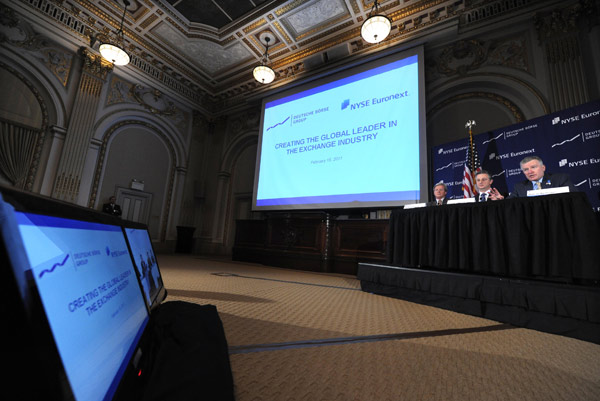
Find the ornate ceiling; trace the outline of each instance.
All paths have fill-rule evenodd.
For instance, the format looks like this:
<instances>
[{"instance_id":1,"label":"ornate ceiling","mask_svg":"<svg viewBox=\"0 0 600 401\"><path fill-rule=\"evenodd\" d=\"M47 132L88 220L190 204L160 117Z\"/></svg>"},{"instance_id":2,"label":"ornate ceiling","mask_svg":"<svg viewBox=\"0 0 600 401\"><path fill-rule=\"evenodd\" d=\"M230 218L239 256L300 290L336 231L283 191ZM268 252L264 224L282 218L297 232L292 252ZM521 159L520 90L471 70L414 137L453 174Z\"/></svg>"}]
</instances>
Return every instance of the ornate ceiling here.
<instances>
[{"instance_id":1,"label":"ornate ceiling","mask_svg":"<svg viewBox=\"0 0 600 401\"><path fill-rule=\"evenodd\" d=\"M495 15L512 11L505 1L495 0L381 0L379 10L392 19L392 32L384 42L372 46L360 38L360 27L371 11L374 3L370 0L130 0L124 21L125 45L132 57L131 64L121 68L146 76L158 86L166 87L200 109L214 114L243 103L249 98L268 90L317 73L354 58L395 46L403 46L421 36L457 26L459 20L486 19L475 12L483 7L496 7ZM53 24L83 46L97 51L100 42L119 28L124 9L123 0L8 0L9 4L15 4ZM251 71L260 61L265 51L264 36L270 36L269 55L271 66L277 73L275 81L267 87L255 82ZM522 0L516 3L520 7L537 0Z\"/></svg>"},{"instance_id":2,"label":"ornate ceiling","mask_svg":"<svg viewBox=\"0 0 600 401\"><path fill-rule=\"evenodd\" d=\"M259 6L269 1L265 0L167 0L168 3L191 23L197 23L213 27L219 29L223 29L226 25L239 19L248 13L253 11Z\"/></svg>"},{"instance_id":3,"label":"ornate ceiling","mask_svg":"<svg viewBox=\"0 0 600 401\"><path fill-rule=\"evenodd\" d=\"M132 52L145 60L162 67L164 71L197 87L199 91L213 97L213 103L227 106L238 98L269 89L254 81L251 72L260 61L265 51L264 36L270 36L269 53L272 66L277 73L276 81L268 87L283 85L333 63L360 54L395 45L405 40L420 27L431 25L456 15L462 9L464 0L389 0L380 2L380 9L390 17L394 24L391 36L385 43L370 46L360 38L360 27L371 11L374 3L369 0L200 0L134 0L134 4L127 17L126 36ZM116 26L122 7L116 2L92 1L88 3L78 0L80 5L93 4L99 9L105 8L111 20L111 25Z\"/></svg>"}]
</instances>

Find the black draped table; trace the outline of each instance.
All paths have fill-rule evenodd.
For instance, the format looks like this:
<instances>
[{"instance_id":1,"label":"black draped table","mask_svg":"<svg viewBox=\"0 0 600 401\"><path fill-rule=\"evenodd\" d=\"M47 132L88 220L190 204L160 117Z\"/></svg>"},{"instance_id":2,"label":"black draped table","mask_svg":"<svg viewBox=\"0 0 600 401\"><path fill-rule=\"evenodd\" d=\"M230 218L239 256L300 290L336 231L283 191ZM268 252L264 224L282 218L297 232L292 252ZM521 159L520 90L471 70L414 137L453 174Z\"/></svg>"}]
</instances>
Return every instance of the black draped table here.
<instances>
[{"instance_id":1,"label":"black draped table","mask_svg":"<svg viewBox=\"0 0 600 401\"><path fill-rule=\"evenodd\" d=\"M509 199L479 203L458 204L411 209L401 209L392 211L388 242L388 262L393 265L408 267L419 267L479 274L488 274L508 277L546 279L567 282L597 282L600 278L600 228L585 193L567 193L527 198Z\"/></svg>"}]
</instances>

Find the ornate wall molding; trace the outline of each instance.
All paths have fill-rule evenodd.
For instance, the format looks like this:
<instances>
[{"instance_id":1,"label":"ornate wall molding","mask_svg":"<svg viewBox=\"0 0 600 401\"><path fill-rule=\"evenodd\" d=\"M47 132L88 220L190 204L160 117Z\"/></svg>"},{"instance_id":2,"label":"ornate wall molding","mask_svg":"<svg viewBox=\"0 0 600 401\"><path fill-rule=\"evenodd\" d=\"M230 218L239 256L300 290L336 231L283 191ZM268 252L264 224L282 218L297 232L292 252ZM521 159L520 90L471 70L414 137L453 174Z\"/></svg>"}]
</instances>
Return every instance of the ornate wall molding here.
<instances>
[{"instance_id":1,"label":"ornate wall molding","mask_svg":"<svg viewBox=\"0 0 600 401\"><path fill-rule=\"evenodd\" d=\"M570 107L589 101L588 87L581 50L579 35L592 26L598 23L598 10L594 1L581 0L563 7L542 13L537 13L534 17L534 22L539 42L544 48L551 83L553 111L561 110Z\"/></svg>"},{"instance_id":2,"label":"ornate wall molding","mask_svg":"<svg viewBox=\"0 0 600 401\"><path fill-rule=\"evenodd\" d=\"M162 116L171 117L175 115L178 111L173 102L163 95L158 89L146 88L139 84L135 84L130 87L129 93L134 100L152 114Z\"/></svg>"},{"instance_id":3,"label":"ornate wall molding","mask_svg":"<svg viewBox=\"0 0 600 401\"><path fill-rule=\"evenodd\" d=\"M437 54L430 54L426 67L427 80L431 81L438 78L444 77L463 76L487 66L499 66L531 73L531 68L527 54L529 45L525 33L486 41L472 39L466 40L460 40L446 47Z\"/></svg>"},{"instance_id":4,"label":"ornate wall molding","mask_svg":"<svg viewBox=\"0 0 600 401\"><path fill-rule=\"evenodd\" d=\"M529 73L531 72L531 68L527 54L528 54L529 43L524 34L499 40L492 41L489 50L487 61L488 65L497 65L505 67L524 71Z\"/></svg>"},{"instance_id":5,"label":"ornate wall molding","mask_svg":"<svg viewBox=\"0 0 600 401\"><path fill-rule=\"evenodd\" d=\"M168 96L157 89L131 83L113 75L112 79L110 80L108 93L106 94L105 106L109 106L124 103L135 104L141 106L143 110L155 116L159 116L173 123L184 137L191 122L189 113L176 106L175 102Z\"/></svg>"},{"instance_id":6,"label":"ornate wall molding","mask_svg":"<svg viewBox=\"0 0 600 401\"><path fill-rule=\"evenodd\" d=\"M112 18L91 2L86 0L75 0L83 7L88 8L87 17L76 7L67 8L62 0L58 1L46 0L19 0L26 6L30 8L31 12L51 21L50 23L60 26L63 30L74 33L79 39L79 45L89 45L95 43L98 36L110 31L111 27L117 30L119 17ZM142 73L156 80L188 100L200 105L206 102L204 98L206 93L197 84L184 77L176 78L156 63L159 61L143 51L135 51L130 54L131 58L130 65ZM137 45L143 49L148 49L154 53L161 53L152 43L126 29L126 38L138 41ZM178 68L182 69L193 81L198 80L199 76L182 65L176 64ZM105 20L108 25L100 24L99 20Z\"/></svg>"},{"instance_id":7,"label":"ornate wall molding","mask_svg":"<svg viewBox=\"0 0 600 401\"><path fill-rule=\"evenodd\" d=\"M113 75L111 80L109 84L109 89L106 97L105 106L108 106L123 103L129 103L133 102L130 96L130 92L133 86L134 85L122 79L117 76Z\"/></svg>"},{"instance_id":8,"label":"ornate wall molding","mask_svg":"<svg viewBox=\"0 0 600 401\"><path fill-rule=\"evenodd\" d=\"M50 46L50 41L42 35L35 32L29 24L21 19L19 14L9 7L3 6L0 9L0 25L2 28L0 32L0 41L25 50L34 52Z\"/></svg>"},{"instance_id":9,"label":"ornate wall molding","mask_svg":"<svg viewBox=\"0 0 600 401\"><path fill-rule=\"evenodd\" d=\"M534 22L540 44L548 40L560 38L567 34L579 31L584 29L581 19L585 18L587 22L592 22L596 20L598 15L598 11L592 1L579 1L566 7L556 8L554 10L542 13L536 13L534 17Z\"/></svg>"},{"instance_id":10,"label":"ornate wall molding","mask_svg":"<svg viewBox=\"0 0 600 401\"><path fill-rule=\"evenodd\" d=\"M105 81L109 73L113 71L114 65L106 60L102 57L98 55L92 53L83 47L79 49L83 60L82 68L83 72L85 72L95 77Z\"/></svg>"},{"instance_id":11,"label":"ornate wall molding","mask_svg":"<svg viewBox=\"0 0 600 401\"><path fill-rule=\"evenodd\" d=\"M540 0L514 0L510 1L504 0L489 1L473 0L469 2L473 5L461 15L460 21L463 26L485 22L491 19L499 17L503 15L508 14L517 10L534 4Z\"/></svg>"},{"instance_id":12,"label":"ornate wall molding","mask_svg":"<svg viewBox=\"0 0 600 401\"><path fill-rule=\"evenodd\" d=\"M4 43L31 53L33 57L40 59L49 71L58 79L62 86L66 87L68 79L72 66L73 58L73 54L69 51L59 46L46 37L34 31L28 22L21 20L18 14L8 7L2 7L0 10L0 43Z\"/></svg>"},{"instance_id":13,"label":"ornate wall molding","mask_svg":"<svg viewBox=\"0 0 600 401\"><path fill-rule=\"evenodd\" d=\"M46 66L59 81L66 88L68 81L69 76L73 63L73 56L71 53L63 52L52 49L47 49L42 52L46 56L44 61Z\"/></svg>"},{"instance_id":14,"label":"ornate wall molding","mask_svg":"<svg viewBox=\"0 0 600 401\"><path fill-rule=\"evenodd\" d=\"M510 100L502 96L493 93L485 92L471 92L453 96L446 99L442 102L438 104L430 110L428 110L428 115L432 116L449 105L461 100L486 99L494 101L509 110L515 119L515 122L520 122L525 121L524 113Z\"/></svg>"},{"instance_id":15,"label":"ornate wall molding","mask_svg":"<svg viewBox=\"0 0 600 401\"><path fill-rule=\"evenodd\" d=\"M468 71L478 69L486 60L487 52L481 42L474 40L461 40L443 50L438 60L437 67L437 71L447 76L451 76L456 74L465 75Z\"/></svg>"},{"instance_id":16,"label":"ornate wall molding","mask_svg":"<svg viewBox=\"0 0 600 401\"><path fill-rule=\"evenodd\" d=\"M249 109L228 118L228 134L235 138L244 131L257 131L259 127L260 119L260 109Z\"/></svg>"}]
</instances>

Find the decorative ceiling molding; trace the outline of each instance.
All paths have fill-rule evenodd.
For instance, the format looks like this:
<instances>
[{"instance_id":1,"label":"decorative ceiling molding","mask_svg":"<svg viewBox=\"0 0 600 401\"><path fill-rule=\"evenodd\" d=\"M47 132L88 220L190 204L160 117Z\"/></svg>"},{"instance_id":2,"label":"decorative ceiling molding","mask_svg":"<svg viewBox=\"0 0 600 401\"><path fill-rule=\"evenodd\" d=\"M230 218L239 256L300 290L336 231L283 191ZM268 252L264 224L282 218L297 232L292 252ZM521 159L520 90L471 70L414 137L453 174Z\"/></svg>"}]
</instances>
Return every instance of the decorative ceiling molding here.
<instances>
[{"instance_id":1,"label":"decorative ceiling molding","mask_svg":"<svg viewBox=\"0 0 600 401\"><path fill-rule=\"evenodd\" d=\"M401 45L427 33L431 29L439 29L450 22L466 27L530 10L543 8L539 1L527 0L508 2L501 0L394 0L382 1L379 8L393 20L393 28L388 40L373 45L365 43L360 37L360 28L373 6L373 0L277 0L255 1L250 11L220 28L193 22L177 10L179 3L173 6L166 0L132 0L136 7L126 13L124 31L126 46L130 53L132 61L126 68L135 70L167 89L204 109L223 110L221 101L211 107L206 106L215 99L227 99L227 105L245 102L246 97L269 89L254 84L250 71L260 60L264 53L264 47L256 40L258 33L266 30L272 32L280 42L269 48L271 65L278 75L275 85L306 78L322 68L304 66L304 60L347 43L348 54L337 60L338 64L355 57ZM4 0L22 10L27 10L57 29L68 32L75 48L85 45L93 47L94 41L118 28L123 7L119 0ZM579 4L579 0L567 0L564 7ZM322 67L328 67L325 60Z\"/></svg>"}]
</instances>

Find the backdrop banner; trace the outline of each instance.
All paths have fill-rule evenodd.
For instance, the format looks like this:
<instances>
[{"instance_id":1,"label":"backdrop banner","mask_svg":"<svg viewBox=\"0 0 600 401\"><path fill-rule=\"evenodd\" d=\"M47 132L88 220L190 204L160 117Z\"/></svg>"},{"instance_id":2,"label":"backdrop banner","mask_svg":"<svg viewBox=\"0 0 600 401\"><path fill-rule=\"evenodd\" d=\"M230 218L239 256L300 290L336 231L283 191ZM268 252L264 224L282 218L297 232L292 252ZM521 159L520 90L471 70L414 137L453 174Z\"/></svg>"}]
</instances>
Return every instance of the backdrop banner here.
<instances>
[{"instance_id":1,"label":"backdrop banner","mask_svg":"<svg viewBox=\"0 0 600 401\"><path fill-rule=\"evenodd\" d=\"M600 211L600 100L492 131L474 135L473 140L480 157L482 168L491 174L493 181L492 185L505 195L512 191L515 183L525 180L518 163L525 157L535 155L541 157L549 173L567 173L578 190L586 193L595 211ZM464 139L432 148L433 183L443 182L447 185L449 198L463 198L462 182L466 150L468 146L468 134L466 130Z\"/></svg>"}]
</instances>

